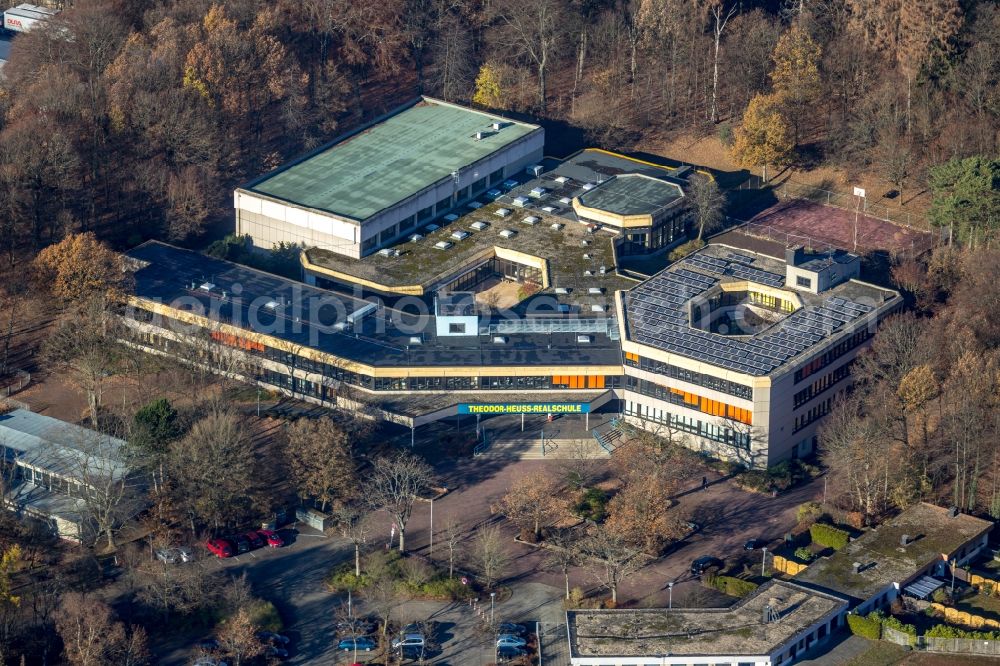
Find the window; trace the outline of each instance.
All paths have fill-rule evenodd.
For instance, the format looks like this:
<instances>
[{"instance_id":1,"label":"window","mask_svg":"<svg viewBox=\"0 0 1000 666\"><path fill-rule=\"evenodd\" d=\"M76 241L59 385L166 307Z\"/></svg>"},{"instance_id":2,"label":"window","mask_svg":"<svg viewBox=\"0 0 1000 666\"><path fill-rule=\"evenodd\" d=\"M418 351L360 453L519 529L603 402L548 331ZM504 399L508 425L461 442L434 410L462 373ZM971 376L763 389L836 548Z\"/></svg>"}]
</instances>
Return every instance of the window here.
<instances>
[{"instance_id":1,"label":"window","mask_svg":"<svg viewBox=\"0 0 1000 666\"><path fill-rule=\"evenodd\" d=\"M417 220L416 215L412 215L400 222L400 231L405 231L413 228L417 224Z\"/></svg>"},{"instance_id":2,"label":"window","mask_svg":"<svg viewBox=\"0 0 1000 666\"><path fill-rule=\"evenodd\" d=\"M800 407L838 383L850 375L850 369L855 360L851 360L835 370L827 374L815 381L808 387L796 393L794 397L794 408L796 409Z\"/></svg>"},{"instance_id":3,"label":"window","mask_svg":"<svg viewBox=\"0 0 1000 666\"><path fill-rule=\"evenodd\" d=\"M436 214L440 215L451 208L451 197L449 196L439 201L436 205Z\"/></svg>"},{"instance_id":4,"label":"window","mask_svg":"<svg viewBox=\"0 0 1000 666\"><path fill-rule=\"evenodd\" d=\"M475 182L472 186L472 190L474 193L478 193L486 189L487 183L487 177L483 177Z\"/></svg>"},{"instance_id":5,"label":"window","mask_svg":"<svg viewBox=\"0 0 1000 666\"><path fill-rule=\"evenodd\" d=\"M796 276L796 286L811 289L812 287L812 282L811 278L807 278L802 276Z\"/></svg>"},{"instance_id":6,"label":"window","mask_svg":"<svg viewBox=\"0 0 1000 666\"><path fill-rule=\"evenodd\" d=\"M493 185L503 180L503 167L491 173L489 177L489 184Z\"/></svg>"},{"instance_id":7,"label":"window","mask_svg":"<svg viewBox=\"0 0 1000 666\"><path fill-rule=\"evenodd\" d=\"M628 352L625 356L624 365L633 367L669 377L745 399L752 399L752 388L726 380L640 356L634 353Z\"/></svg>"},{"instance_id":8,"label":"window","mask_svg":"<svg viewBox=\"0 0 1000 666\"><path fill-rule=\"evenodd\" d=\"M795 383L798 383L815 372L825 367L848 352L862 344L871 337L871 332L867 327L855 332L812 360L795 372Z\"/></svg>"},{"instance_id":9,"label":"window","mask_svg":"<svg viewBox=\"0 0 1000 666\"><path fill-rule=\"evenodd\" d=\"M362 253L366 252L374 248L378 241L377 235L364 240L363 239L362 246Z\"/></svg>"},{"instance_id":10,"label":"window","mask_svg":"<svg viewBox=\"0 0 1000 666\"><path fill-rule=\"evenodd\" d=\"M449 334L453 334L460 335L466 333L466 323L449 323Z\"/></svg>"},{"instance_id":11,"label":"window","mask_svg":"<svg viewBox=\"0 0 1000 666\"><path fill-rule=\"evenodd\" d=\"M417 219L420 223L429 219L433 216L434 208L433 206L429 206L422 209L417 213Z\"/></svg>"}]
</instances>

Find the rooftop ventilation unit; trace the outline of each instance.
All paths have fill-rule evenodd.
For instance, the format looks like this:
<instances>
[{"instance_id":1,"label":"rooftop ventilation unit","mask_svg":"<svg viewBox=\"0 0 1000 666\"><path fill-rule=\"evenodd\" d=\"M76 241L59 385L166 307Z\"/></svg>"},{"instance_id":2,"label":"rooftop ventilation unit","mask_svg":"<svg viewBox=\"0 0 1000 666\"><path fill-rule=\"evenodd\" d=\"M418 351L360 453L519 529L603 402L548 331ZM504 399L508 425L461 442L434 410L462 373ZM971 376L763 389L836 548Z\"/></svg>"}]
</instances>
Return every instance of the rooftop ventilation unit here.
<instances>
[{"instance_id":1,"label":"rooftop ventilation unit","mask_svg":"<svg viewBox=\"0 0 1000 666\"><path fill-rule=\"evenodd\" d=\"M562 229L564 225L560 223L554 223L549 226L553 230L558 231Z\"/></svg>"},{"instance_id":2,"label":"rooftop ventilation unit","mask_svg":"<svg viewBox=\"0 0 1000 666\"><path fill-rule=\"evenodd\" d=\"M409 339L409 344L414 346L418 346L422 344L423 340L420 336L411 336Z\"/></svg>"},{"instance_id":3,"label":"rooftop ventilation unit","mask_svg":"<svg viewBox=\"0 0 1000 666\"><path fill-rule=\"evenodd\" d=\"M429 224L425 227L428 232L432 232L437 230L441 227L435 224Z\"/></svg>"},{"instance_id":4,"label":"rooftop ventilation unit","mask_svg":"<svg viewBox=\"0 0 1000 666\"><path fill-rule=\"evenodd\" d=\"M210 292L214 289L216 285L213 283L209 282L205 282L199 286L200 291L201 290Z\"/></svg>"},{"instance_id":5,"label":"rooftop ventilation unit","mask_svg":"<svg viewBox=\"0 0 1000 666\"><path fill-rule=\"evenodd\" d=\"M378 254L384 257L389 257L393 255L393 250L390 248L383 248L378 251Z\"/></svg>"},{"instance_id":6,"label":"rooftop ventilation unit","mask_svg":"<svg viewBox=\"0 0 1000 666\"><path fill-rule=\"evenodd\" d=\"M504 127L504 123L500 121L494 121L491 123L491 127L494 131L498 131Z\"/></svg>"},{"instance_id":7,"label":"rooftop ventilation unit","mask_svg":"<svg viewBox=\"0 0 1000 666\"><path fill-rule=\"evenodd\" d=\"M599 287L592 287L588 288L588 293L592 295L599 295L603 293L603 288Z\"/></svg>"},{"instance_id":8,"label":"rooftop ventilation unit","mask_svg":"<svg viewBox=\"0 0 1000 666\"><path fill-rule=\"evenodd\" d=\"M449 236L456 240L463 240L471 235L469 232L462 230L456 230Z\"/></svg>"},{"instance_id":9,"label":"rooftop ventilation unit","mask_svg":"<svg viewBox=\"0 0 1000 666\"><path fill-rule=\"evenodd\" d=\"M911 536L907 534L901 535L900 544L903 548L904 547L908 546L913 540Z\"/></svg>"},{"instance_id":10,"label":"rooftop ventilation unit","mask_svg":"<svg viewBox=\"0 0 1000 666\"><path fill-rule=\"evenodd\" d=\"M458 215L453 213L448 213L450 214L445 215L443 219L448 222L452 222L458 219L459 217Z\"/></svg>"},{"instance_id":11,"label":"rooftop ventilation unit","mask_svg":"<svg viewBox=\"0 0 1000 666\"><path fill-rule=\"evenodd\" d=\"M536 164L526 167L525 172L529 175L536 177L540 176L543 171L543 166Z\"/></svg>"},{"instance_id":12,"label":"rooftop ventilation unit","mask_svg":"<svg viewBox=\"0 0 1000 666\"><path fill-rule=\"evenodd\" d=\"M568 197L561 197L558 201L564 205L568 205L571 203L571 199Z\"/></svg>"},{"instance_id":13,"label":"rooftop ventilation unit","mask_svg":"<svg viewBox=\"0 0 1000 666\"><path fill-rule=\"evenodd\" d=\"M377 304L369 302L347 315L347 322L354 325L368 315L377 311Z\"/></svg>"},{"instance_id":14,"label":"rooftop ventilation unit","mask_svg":"<svg viewBox=\"0 0 1000 666\"><path fill-rule=\"evenodd\" d=\"M529 203L529 198L523 195L515 197L512 201L513 205L519 207L523 207Z\"/></svg>"},{"instance_id":15,"label":"rooftop ventilation unit","mask_svg":"<svg viewBox=\"0 0 1000 666\"><path fill-rule=\"evenodd\" d=\"M420 241L423 237L421 234L417 233L410 236L409 239L410 242L416 242Z\"/></svg>"},{"instance_id":16,"label":"rooftop ventilation unit","mask_svg":"<svg viewBox=\"0 0 1000 666\"><path fill-rule=\"evenodd\" d=\"M852 570L854 574L858 574L861 572L862 568L862 564L859 562L855 561L852 565Z\"/></svg>"},{"instance_id":17,"label":"rooftop ventilation unit","mask_svg":"<svg viewBox=\"0 0 1000 666\"><path fill-rule=\"evenodd\" d=\"M604 276L607 272L607 267L603 265L599 267L599 274Z\"/></svg>"},{"instance_id":18,"label":"rooftop ventilation unit","mask_svg":"<svg viewBox=\"0 0 1000 666\"><path fill-rule=\"evenodd\" d=\"M556 294L558 294L565 295L570 293L569 289L565 287L558 287L554 290Z\"/></svg>"},{"instance_id":19,"label":"rooftop ventilation unit","mask_svg":"<svg viewBox=\"0 0 1000 666\"><path fill-rule=\"evenodd\" d=\"M517 232L513 230L509 229L504 230L500 231L499 235L506 239L509 239L515 236Z\"/></svg>"},{"instance_id":20,"label":"rooftop ventilation unit","mask_svg":"<svg viewBox=\"0 0 1000 666\"><path fill-rule=\"evenodd\" d=\"M540 209L544 212L549 213L553 213L557 210L552 206L544 206Z\"/></svg>"},{"instance_id":21,"label":"rooftop ventilation unit","mask_svg":"<svg viewBox=\"0 0 1000 666\"><path fill-rule=\"evenodd\" d=\"M530 226L534 226L539 222L539 218L535 216L527 216L521 220L522 223Z\"/></svg>"},{"instance_id":22,"label":"rooftop ventilation unit","mask_svg":"<svg viewBox=\"0 0 1000 666\"><path fill-rule=\"evenodd\" d=\"M593 183L588 182L588 183L583 184L582 189L586 191L592 190L597 186Z\"/></svg>"},{"instance_id":23,"label":"rooftop ventilation unit","mask_svg":"<svg viewBox=\"0 0 1000 666\"><path fill-rule=\"evenodd\" d=\"M477 231L482 231L488 228L489 224L484 221L477 221L470 224L470 228Z\"/></svg>"},{"instance_id":24,"label":"rooftop ventilation unit","mask_svg":"<svg viewBox=\"0 0 1000 666\"><path fill-rule=\"evenodd\" d=\"M344 331L346 328L346 322L338 322L333 325L333 330L338 331Z\"/></svg>"},{"instance_id":25,"label":"rooftop ventilation unit","mask_svg":"<svg viewBox=\"0 0 1000 666\"><path fill-rule=\"evenodd\" d=\"M589 277L593 276L593 271L591 270L585 270L584 272L584 276L587 277Z\"/></svg>"},{"instance_id":26,"label":"rooftop ventilation unit","mask_svg":"<svg viewBox=\"0 0 1000 666\"><path fill-rule=\"evenodd\" d=\"M477 210L483 207L484 204L478 201L473 201L468 204L469 208L473 210Z\"/></svg>"},{"instance_id":27,"label":"rooftop ventilation unit","mask_svg":"<svg viewBox=\"0 0 1000 666\"><path fill-rule=\"evenodd\" d=\"M440 241L435 243L434 247L440 250L446 250L450 249L453 245L453 243L446 241Z\"/></svg>"},{"instance_id":28,"label":"rooftop ventilation unit","mask_svg":"<svg viewBox=\"0 0 1000 666\"><path fill-rule=\"evenodd\" d=\"M591 241L586 239L582 239L580 243L581 247L586 247L590 245Z\"/></svg>"},{"instance_id":29,"label":"rooftop ventilation unit","mask_svg":"<svg viewBox=\"0 0 1000 666\"><path fill-rule=\"evenodd\" d=\"M538 186L531 189L529 193L531 197L539 198L544 196L550 191L546 188Z\"/></svg>"},{"instance_id":30,"label":"rooftop ventilation unit","mask_svg":"<svg viewBox=\"0 0 1000 666\"><path fill-rule=\"evenodd\" d=\"M564 184L569 181L569 178L565 176L559 176L555 178L556 183Z\"/></svg>"},{"instance_id":31,"label":"rooftop ventilation unit","mask_svg":"<svg viewBox=\"0 0 1000 666\"><path fill-rule=\"evenodd\" d=\"M584 253L583 255L583 259L585 260L589 260L592 258L590 254L588 253Z\"/></svg>"},{"instance_id":32,"label":"rooftop ventilation unit","mask_svg":"<svg viewBox=\"0 0 1000 666\"><path fill-rule=\"evenodd\" d=\"M475 139L476 141L480 141L484 139L487 135L484 131L479 131L475 133Z\"/></svg>"},{"instance_id":33,"label":"rooftop ventilation unit","mask_svg":"<svg viewBox=\"0 0 1000 666\"><path fill-rule=\"evenodd\" d=\"M494 336L493 339L493 343L496 344L507 344L509 339L507 336Z\"/></svg>"},{"instance_id":34,"label":"rooftop ventilation unit","mask_svg":"<svg viewBox=\"0 0 1000 666\"><path fill-rule=\"evenodd\" d=\"M593 342L593 337L589 335L577 335L577 343L589 343Z\"/></svg>"},{"instance_id":35,"label":"rooftop ventilation unit","mask_svg":"<svg viewBox=\"0 0 1000 666\"><path fill-rule=\"evenodd\" d=\"M499 208L493 213L497 216L503 218L507 217L511 214L511 210L506 208Z\"/></svg>"},{"instance_id":36,"label":"rooftop ventilation unit","mask_svg":"<svg viewBox=\"0 0 1000 666\"><path fill-rule=\"evenodd\" d=\"M600 313L605 312L605 307L602 305L598 304L594 304L592 305L591 306L591 311L596 313Z\"/></svg>"}]
</instances>

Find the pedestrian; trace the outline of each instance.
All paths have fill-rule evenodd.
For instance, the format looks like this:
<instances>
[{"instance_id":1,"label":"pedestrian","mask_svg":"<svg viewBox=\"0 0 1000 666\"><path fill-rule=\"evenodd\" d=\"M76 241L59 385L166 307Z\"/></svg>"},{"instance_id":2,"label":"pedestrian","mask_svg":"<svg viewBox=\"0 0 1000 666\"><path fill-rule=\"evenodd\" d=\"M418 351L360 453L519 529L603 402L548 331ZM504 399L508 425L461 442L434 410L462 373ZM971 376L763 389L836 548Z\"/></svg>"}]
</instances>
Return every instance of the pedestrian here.
<instances>
[{"instance_id":1,"label":"pedestrian","mask_svg":"<svg viewBox=\"0 0 1000 666\"><path fill-rule=\"evenodd\" d=\"M703 491L707 489L708 485L708 481L707 476L703 476L701 488Z\"/></svg>"}]
</instances>

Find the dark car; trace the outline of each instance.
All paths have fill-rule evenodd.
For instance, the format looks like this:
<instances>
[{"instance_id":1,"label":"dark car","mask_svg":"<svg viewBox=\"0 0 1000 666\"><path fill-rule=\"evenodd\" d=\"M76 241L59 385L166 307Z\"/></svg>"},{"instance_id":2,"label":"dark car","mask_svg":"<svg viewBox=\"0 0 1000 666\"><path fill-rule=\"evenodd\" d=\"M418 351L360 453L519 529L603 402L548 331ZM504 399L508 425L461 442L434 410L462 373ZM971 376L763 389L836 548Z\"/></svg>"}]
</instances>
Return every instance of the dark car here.
<instances>
[{"instance_id":1,"label":"dark car","mask_svg":"<svg viewBox=\"0 0 1000 666\"><path fill-rule=\"evenodd\" d=\"M244 534L238 534L227 539L235 545L237 553L240 554L247 552L252 548L250 542Z\"/></svg>"},{"instance_id":2,"label":"dark car","mask_svg":"<svg viewBox=\"0 0 1000 666\"><path fill-rule=\"evenodd\" d=\"M338 644L338 650L350 651L356 649L360 651L371 651L376 647L376 643L373 639L366 637L349 637L340 640Z\"/></svg>"},{"instance_id":3,"label":"dark car","mask_svg":"<svg viewBox=\"0 0 1000 666\"><path fill-rule=\"evenodd\" d=\"M259 534L255 531L249 531L244 535L250 544L250 547L253 549L262 548L264 545L264 541Z\"/></svg>"},{"instance_id":4,"label":"dark car","mask_svg":"<svg viewBox=\"0 0 1000 666\"><path fill-rule=\"evenodd\" d=\"M499 634L510 634L520 636L522 636L527 633L527 629L522 625L510 622L501 622L497 628Z\"/></svg>"},{"instance_id":5,"label":"dark car","mask_svg":"<svg viewBox=\"0 0 1000 666\"><path fill-rule=\"evenodd\" d=\"M691 568L691 573L696 576L699 576L711 569L721 569L723 566L723 562L719 558L711 556L702 556L692 561Z\"/></svg>"},{"instance_id":6,"label":"dark car","mask_svg":"<svg viewBox=\"0 0 1000 666\"><path fill-rule=\"evenodd\" d=\"M520 657L525 656L527 653L526 649L513 647L498 647L496 651L497 659L501 661L511 660Z\"/></svg>"}]
</instances>

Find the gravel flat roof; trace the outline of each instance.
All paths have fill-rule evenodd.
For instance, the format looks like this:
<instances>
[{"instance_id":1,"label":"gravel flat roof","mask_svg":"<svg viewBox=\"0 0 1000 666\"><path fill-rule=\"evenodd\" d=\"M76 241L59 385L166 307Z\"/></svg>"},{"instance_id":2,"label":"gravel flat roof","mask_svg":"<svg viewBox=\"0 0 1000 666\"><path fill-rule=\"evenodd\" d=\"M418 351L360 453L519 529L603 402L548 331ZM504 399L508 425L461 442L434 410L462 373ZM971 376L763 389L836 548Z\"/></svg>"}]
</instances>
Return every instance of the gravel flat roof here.
<instances>
[{"instance_id":1,"label":"gravel flat roof","mask_svg":"<svg viewBox=\"0 0 1000 666\"><path fill-rule=\"evenodd\" d=\"M992 527L992 522L961 513L954 517L949 516L948 509L922 502L907 509L899 515L851 542L843 549L810 565L795 577L796 581L817 586L864 601L894 582L902 585L933 561L942 559L942 555L950 555ZM905 547L901 546L901 538L905 533L914 540ZM854 562L862 564L860 572L854 573Z\"/></svg>"},{"instance_id":2,"label":"gravel flat roof","mask_svg":"<svg viewBox=\"0 0 1000 666\"><path fill-rule=\"evenodd\" d=\"M846 600L785 581L772 580L729 608L694 608L615 610L567 610L567 623L572 657L653 657L665 655L769 655L821 619L847 606ZM776 620L763 622L765 607L769 604L776 612Z\"/></svg>"},{"instance_id":3,"label":"gravel flat roof","mask_svg":"<svg viewBox=\"0 0 1000 666\"><path fill-rule=\"evenodd\" d=\"M425 97L405 109L393 113L353 133L343 137L246 185L242 189L268 196L304 207L328 212L356 220L364 220L443 179L451 177L452 172L472 164L541 129L534 125L503 119L498 116L442 102ZM500 130L492 130L491 125L496 119L504 124ZM485 132L483 139L476 140L476 132Z\"/></svg>"}]
</instances>

